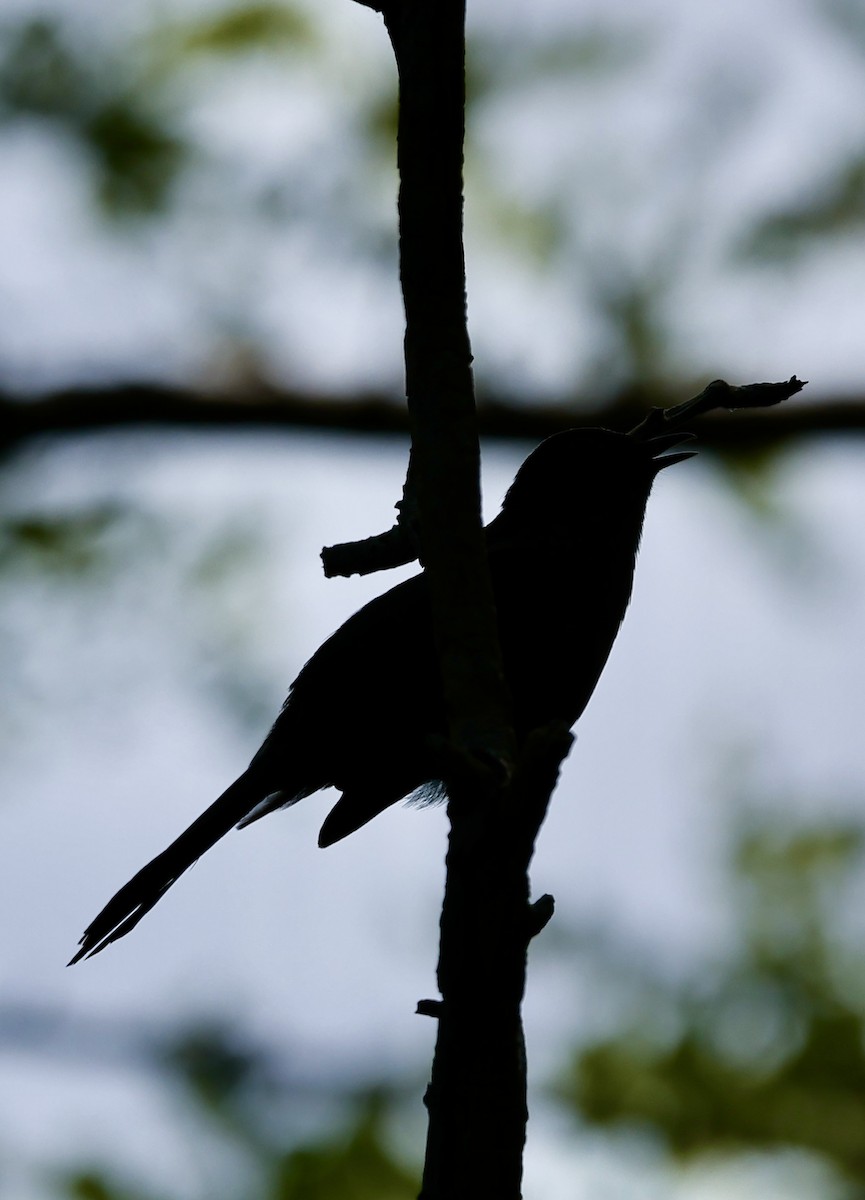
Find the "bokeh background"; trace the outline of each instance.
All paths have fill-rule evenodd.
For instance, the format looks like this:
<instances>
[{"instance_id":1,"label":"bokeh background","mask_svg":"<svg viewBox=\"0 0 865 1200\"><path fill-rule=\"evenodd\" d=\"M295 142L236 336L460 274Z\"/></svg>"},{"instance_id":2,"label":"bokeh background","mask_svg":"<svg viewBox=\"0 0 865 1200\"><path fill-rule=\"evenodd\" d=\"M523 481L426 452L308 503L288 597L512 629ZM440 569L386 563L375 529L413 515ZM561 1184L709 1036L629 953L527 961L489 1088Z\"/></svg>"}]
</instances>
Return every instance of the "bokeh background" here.
<instances>
[{"instance_id":1,"label":"bokeh background","mask_svg":"<svg viewBox=\"0 0 865 1200\"><path fill-rule=\"evenodd\" d=\"M434 984L446 824L442 811L394 809L325 854L314 843L329 798L313 798L219 844L126 941L89 963L64 971L82 928L121 883L178 833L247 763L300 666L332 628L391 580L324 581L318 550L389 526L406 464L404 435L349 428L371 395L400 403L402 326L395 237L395 81L390 49L377 14L346 0L282 3L4 0L0 17L0 512L0 1193L16 1200L400 1200L414 1195L424 1131L421 1098L435 1030L412 1010ZM863 374L865 370L865 11L860 0L752 0L708 7L679 0L473 0L469 7L467 221L470 319L479 391L523 415L589 422L626 399L681 401L708 381L809 378L807 432L797 439L711 452L661 477L650 506L632 608L561 781L534 865L535 890L555 893L557 918L533 946L526 1014L533 1095L525 1194L535 1200L865 1196L865 738ZM491 514L532 442L487 440L484 495ZM316 414L306 428L243 419L263 404ZM123 427L123 413L157 397L162 418ZM201 396L232 410L231 422L196 421Z\"/></svg>"}]
</instances>

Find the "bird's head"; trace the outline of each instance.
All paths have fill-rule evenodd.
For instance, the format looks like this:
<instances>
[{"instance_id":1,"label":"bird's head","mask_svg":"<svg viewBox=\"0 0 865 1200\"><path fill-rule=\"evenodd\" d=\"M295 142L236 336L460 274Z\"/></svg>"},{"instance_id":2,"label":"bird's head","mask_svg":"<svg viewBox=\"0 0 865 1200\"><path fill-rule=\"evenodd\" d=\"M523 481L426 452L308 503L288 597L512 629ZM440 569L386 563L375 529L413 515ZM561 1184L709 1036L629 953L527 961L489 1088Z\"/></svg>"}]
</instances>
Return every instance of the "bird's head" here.
<instances>
[{"instance_id":1,"label":"bird's head","mask_svg":"<svg viewBox=\"0 0 865 1200\"><path fill-rule=\"evenodd\" d=\"M645 439L603 429L589 428L568 430L547 438L523 463L503 501L502 514L509 521L543 522L566 527L593 525L617 526L622 522L640 524L653 481L659 470L693 456L693 451L672 451L692 435L679 433Z\"/></svg>"}]
</instances>

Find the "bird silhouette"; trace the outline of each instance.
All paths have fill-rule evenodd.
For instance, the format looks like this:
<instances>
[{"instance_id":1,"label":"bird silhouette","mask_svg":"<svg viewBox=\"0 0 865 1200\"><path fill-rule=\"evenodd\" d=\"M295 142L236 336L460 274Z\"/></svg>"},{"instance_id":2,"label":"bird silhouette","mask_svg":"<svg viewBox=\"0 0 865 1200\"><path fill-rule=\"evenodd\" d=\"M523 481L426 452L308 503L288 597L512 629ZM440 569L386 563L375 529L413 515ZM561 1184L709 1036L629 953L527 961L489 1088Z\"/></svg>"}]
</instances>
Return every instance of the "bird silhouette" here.
<instances>
[{"instance_id":1,"label":"bird silhouette","mask_svg":"<svg viewBox=\"0 0 865 1200\"><path fill-rule=\"evenodd\" d=\"M322 825L318 844L324 848L353 832L386 808L424 787L445 793L433 744L448 731L434 643L427 580L422 572L366 604L325 641L300 672L276 721L246 770L195 822L120 889L85 931L72 963L96 953L131 931L187 869L224 834L331 785L343 793ZM647 439L600 429L574 429L547 438L523 463L486 533L505 677L512 696L516 738L554 720L573 725L585 708L601 674L628 605L647 501L658 470L692 456L693 451L672 451L691 435L676 433Z\"/></svg>"}]
</instances>

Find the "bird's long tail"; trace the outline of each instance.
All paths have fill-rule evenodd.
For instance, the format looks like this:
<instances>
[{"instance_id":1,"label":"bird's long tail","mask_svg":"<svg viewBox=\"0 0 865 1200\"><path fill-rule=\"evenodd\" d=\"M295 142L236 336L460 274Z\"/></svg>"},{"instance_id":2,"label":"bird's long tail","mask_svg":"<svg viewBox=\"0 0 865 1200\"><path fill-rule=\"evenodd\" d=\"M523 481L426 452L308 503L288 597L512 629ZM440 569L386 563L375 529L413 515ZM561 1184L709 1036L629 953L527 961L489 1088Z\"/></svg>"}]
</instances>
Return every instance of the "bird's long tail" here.
<instances>
[{"instance_id":1,"label":"bird's long tail","mask_svg":"<svg viewBox=\"0 0 865 1200\"><path fill-rule=\"evenodd\" d=\"M165 850L144 867L118 891L83 933L77 952L68 965L95 954L131 931L146 913L150 911L170 887L199 857L227 833L264 798L267 789L262 787L260 779L247 770L198 818Z\"/></svg>"}]
</instances>

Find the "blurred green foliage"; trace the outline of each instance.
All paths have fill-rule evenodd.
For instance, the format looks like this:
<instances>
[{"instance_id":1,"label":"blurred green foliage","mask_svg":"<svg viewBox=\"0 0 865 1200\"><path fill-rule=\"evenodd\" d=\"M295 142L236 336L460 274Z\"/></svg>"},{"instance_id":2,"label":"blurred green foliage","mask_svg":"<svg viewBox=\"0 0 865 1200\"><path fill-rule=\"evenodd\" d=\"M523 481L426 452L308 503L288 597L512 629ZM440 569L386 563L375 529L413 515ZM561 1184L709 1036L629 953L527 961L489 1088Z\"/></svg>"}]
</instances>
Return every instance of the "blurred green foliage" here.
<instances>
[{"instance_id":1,"label":"blurred green foliage","mask_svg":"<svg viewBox=\"0 0 865 1200\"><path fill-rule=\"evenodd\" d=\"M59 1190L71 1200L166 1200L157 1193L135 1187L131 1188L124 1183L120 1182L110 1174L103 1174L98 1171L84 1171L71 1175L60 1183Z\"/></svg>"},{"instance_id":2,"label":"blurred green foliage","mask_svg":"<svg viewBox=\"0 0 865 1200\"><path fill-rule=\"evenodd\" d=\"M80 29L71 30L63 20L41 16L0 23L0 118L7 123L21 118L46 122L77 145L91 169L94 198L106 217L121 218L165 216L172 204L174 187L184 173L196 168L200 148L182 128L183 106L176 89L201 57L225 58L257 51L273 54L289 48L313 49L316 40L313 26L301 12L286 4L258 4L232 6L186 19L164 21L124 42L82 41Z\"/></svg>"},{"instance_id":3,"label":"blurred green foliage","mask_svg":"<svg viewBox=\"0 0 865 1200\"><path fill-rule=\"evenodd\" d=\"M173 187L183 173L196 165L196 145L181 129L181 110L172 88L201 55L232 56L258 49L273 53L288 46L310 47L314 40L310 22L286 4L262 4L234 6L187 21L173 21L119 46L99 41L84 42L60 20L43 17L4 22L0 29L3 51L0 57L0 117L7 122L23 118L46 121L78 146L92 170L95 199L105 215L114 218L164 215L172 200Z\"/></svg>"},{"instance_id":4,"label":"blurred green foliage","mask_svg":"<svg viewBox=\"0 0 865 1200\"><path fill-rule=\"evenodd\" d=\"M640 967L640 955L610 939L586 943L574 966L579 971L606 965L618 995L615 1024L604 1037L577 1045L569 1067L551 1089L551 1096L584 1127L616 1131L615 1154L621 1153L623 1130L650 1136L665 1147L673 1164L733 1162L740 1154L808 1154L819 1167L812 1179L840 1183L832 1194L862 1195L865 1187L865 956L860 923L848 924L862 886L865 831L858 825L789 826L774 818L744 825L734 843L729 894L736 916L735 950L723 963L695 965L690 976L673 984L654 966ZM372 1079L359 1083L301 1073L230 1025L208 1024L150 1042L144 1059L156 1074L190 1142L199 1144L200 1186L183 1196L222 1200L405 1200L416 1195L420 1161L406 1162L401 1144L409 1127L419 1155L422 1128L421 1081ZM87 1163L54 1175L57 1200L178 1200L180 1192L131 1175L119 1163ZM600 1012L604 1002L603 987L595 995Z\"/></svg>"},{"instance_id":5,"label":"blurred green foliage","mask_svg":"<svg viewBox=\"0 0 865 1200\"><path fill-rule=\"evenodd\" d=\"M270 677L271 655L263 655L257 645L271 587L265 551L266 538L257 513L238 514L221 524L187 517L185 524L131 501L103 500L59 509L48 506L0 512L0 577L9 611L0 603L0 626L5 634L0 677L0 731L14 715L16 693L39 699L39 685L28 677L28 641L36 642L40 618L58 629L67 618L76 623L70 638L80 638L80 611L98 605L106 623L140 621L152 606L163 644L177 643L173 658L184 666L186 682L197 683L202 702L222 708L243 728L266 728L274 703L274 683ZM130 590L136 595L133 614L128 611Z\"/></svg>"},{"instance_id":6,"label":"blurred green foliage","mask_svg":"<svg viewBox=\"0 0 865 1200\"><path fill-rule=\"evenodd\" d=\"M819 1156L861 1190L865 1187L865 954L838 931L846 893L861 865L863 840L859 828L793 831L767 826L745 830L738 842L732 878L740 932L738 957L682 984L636 974L622 979L635 1017L601 1039L577 1048L556 1095L584 1124L651 1131L677 1160L797 1146ZM205 153L185 121L188 80L205 60L223 64L247 55L322 54L315 18L289 4L257 3L160 18L154 26L123 39L86 41L59 17L3 18L0 60L0 121L43 126L80 149L96 202L107 217L159 220L170 214L185 177L200 169ZM626 387L629 381L668 383L675 370L665 304L691 235L675 212L642 269L608 260L596 271L585 249L573 249L581 214L579 196L552 197L542 189L507 190L484 159L482 128L485 108L521 89L569 80L583 88L626 78L654 49L649 33L596 26L577 36L551 36L530 47L505 36L477 35L468 55L470 167L479 174L474 193L494 235L540 269L567 258L587 274L602 335L594 375ZM201 1134L216 1131L228 1163L223 1192L202 1186L202 1196L267 1200L397 1200L416 1194L416 1173L396 1153L390 1127L408 1093L378 1080L357 1092L335 1087L337 1117L310 1136L291 1106L307 1107L307 1094L273 1075L271 1062L224 1030L198 1030L163 1046L155 1057L164 1082L196 1116ZM148 570L168 534L109 503L72 512L8 515L0 526L0 573L85 582L132 556ZM788 265L828 242L859 237L865 224L865 147L755 217L735 251L747 264ZM190 625L207 627L208 693L233 690L237 704L263 689L243 686L242 624L226 598L239 571L250 581L249 533L238 528L201 546L184 565L184 599L192 598ZM71 1168L58 1184L58 1193L77 1200L173 1200L112 1165ZM395 80L389 75L358 102L353 128L366 153L386 150L390 170L396 123ZM296 180L287 211L323 216L330 231L362 220L357 196L338 179L339 204L324 203L317 188L304 208ZM859 0L827 0L816 7L854 50L865 53L865 20ZM739 462L740 472L759 476L764 462ZM261 196L274 196L274 180L265 179Z\"/></svg>"},{"instance_id":7,"label":"blurred green foliage","mask_svg":"<svg viewBox=\"0 0 865 1200\"><path fill-rule=\"evenodd\" d=\"M409 1200L416 1195L420 1171L411 1172L395 1158L393 1152L384 1142L381 1125L381 1097L374 1093L357 1104L353 1125L335 1138L323 1139L317 1144L304 1146L282 1156L278 1162L272 1193L274 1200L330 1200L339 1196L345 1200Z\"/></svg>"},{"instance_id":8,"label":"blurred green foliage","mask_svg":"<svg viewBox=\"0 0 865 1200\"><path fill-rule=\"evenodd\" d=\"M379 203L385 188L392 193L396 118L396 72L371 71L335 116L296 139L287 124L281 155L269 148L260 160L236 158L236 129L223 141L199 118L229 93L250 59L278 62L282 80L298 82L324 115L327 92L346 88L345 61L325 37L325 16L307 4L263 1L144 9L144 18L104 30L63 13L0 18L0 121L47 127L77 149L97 208L118 230L146 219L156 223L196 209L192 229L209 220L207 240L217 256L242 227L244 271L266 260L270 237L301 226L331 252L393 275L396 239L392 211ZM644 168L627 162L623 144L601 154L581 144L594 95L625 96L664 53L663 30L638 11L628 19L612 14L557 28L539 23L530 36L507 23L472 26L467 51L467 172L471 218L500 256L509 256L538 274L560 279L575 305L574 320L593 329L585 386L603 395L675 385L684 371L675 348L674 290L707 235L704 200L729 145L746 136L759 111L764 81L743 82L735 73L706 64L704 89L681 100L692 115L669 132L672 173L660 181L648 239L633 194ZM824 169L824 183L811 182L755 212L728 256L731 263L789 264L829 238L857 236L865 219L865 150ZM503 171L491 129L503 113L517 115L549 93L562 113L575 111L557 179L533 171ZM239 279L213 299L213 262L210 255L197 286L210 298L214 320L246 331L250 344L262 337ZM855 44L857 5L826 0L812 14L836 37ZM264 87L262 123L275 121L267 104L296 104L294 92L278 98ZM613 213L619 213L621 229L606 228Z\"/></svg>"},{"instance_id":9,"label":"blurred green foliage","mask_svg":"<svg viewBox=\"0 0 865 1200\"><path fill-rule=\"evenodd\" d=\"M13 575L31 568L57 577L76 577L100 569L106 562L106 536L117 523L129 515L118 505L111 503L99 503L74 513L52 513L36 512L0 518L0 574L7 572Z\"/></svg>"},{"instance_id":10,"label":"blurred green foliage","mask_svg":"<svg viewBox=\"0 0 865 1200\"><path fill-rule=\"evenodd\" d=\"M91 85L91 72L83 58L72 50L55 24L46 19L33 19L8 27L5 32L0 83L2 87L2 111L7 121L18 114L61 119L79 107L79 98Z\"/></svg>"},{"instance_id":11,"label":"blurred green foliage","mask_svg":"<svg viewBox=\"0 0 865 1200\"><path fill-rule=\"evenodd\" d=\"M840 164L834 174L798 203L787 208L782 208L762 219L750 233L741 249L742 257L770 263L788 263L805 253L817 249L828 239L839 239L860 234L865 227L865 153Z\"/></svg>"},{"instance_id":12,"label":"blurred green foliage","mask_svg":"<svg viewBox=\"0 0 865 1200\"><path fill-rule=\"evenodd\" d=\"M0 64L0 117L7 122L22 118L43 120L74 141L92 167L95 196L105 214L115 217L151 215L164 210L180 171L190 159L192 148L179 131L163 95L135 77L134 65L93 46L81 47L55 22L40 17L5 29L4 50Z\"/></svg>"},{"instance_id":13,"label":"blurred green foliage","mask_svg":"<svg viewBox=\"0 0 865 1200\"><path fill-rule=\"evenodd\" d=\"M183 141L132 95L119 94L106 98L104 103L82 117L80 136L95 159L99 200L106 213L113 215L147 214L160 209L189 152Z\"/></svg>"},{"instance_id":14,"label":"blurred green foliage","mask_svg":"<svg viewBox=\"0 0 865 1200\"><path fill-rule=\"evenodd\" d=\"M393 1117L406 1102L406 1091L385 1083L368 1084L356 1091L338 1084L331 1095L318 1084L278 1077L271 1059L227 1028L208 1026L181 1035L154 1049L154 1063L167 1086L175 1093L182 1109L196 1113L202 1139L210 1130L217 1135L218 1155L200 1189L201 1200L231 1200L409 1200L416 1195L419 1172L403 1162L394 1147ZM171 1200L174 1196L131 1178L115 1166L69 1169L57 1182L58 1194L73 1200ZM309 1124L308 1109L324 1098L327 1115L312 1134L301 1132Z\"/></svg>"},{"instance_id":15,"label":"blurred green foliage","mask_svg":"<svg viewBox=\"0 0 865 1200\"><path fill-rule=\"evenodd\" d=\"M72 19L65 11L0 17L0 122L48 130L76 149L96 207L113 234L179 218L172 254L184 243L177 272L203 305L217 341L242 337L269 376L270 317L256 309L277 238L299 234L327 256L395 276L396 234L392 202L396 121L396 77L392 67L346 72L345 48L333 50L326 14L296 0L143 7L136 21L105 24ZM635 131L599 149L588 131L595 101L619 103L657 87L656 64L664 60L664 29L637 10L530 28L507 22L472 24L467 49L467 178L469 222L495 255L546 280L556 280L559 303L572 306L575 328L588 331L580 390L605 397L689 387L688 347L677 343L680 284L716 234L710 204L729 153L751 137L772 80L748 78L725 63L706 62L681 94L682 120L674 114L660 155L672 165L649 180ZM810 251L859 235L865 222L865 149L840 144L835 156L789 189L783 187L739 220L720 252L728 267L791 268ZM549 112L575 116L547 134L563 139L557 172L531 161L520 171L500 153L496 128L536 110L541 99ZM811 0L808 17L848 52L865 49L860 6L853 0ZM224 98L267 59L277 66L284 93L274 87L277 71L261 71L261 122L257 121L245 94L239 117ZM257 157L259 127L284 129L279 150L264 137ZM252 121L246 157L237 121ZM352 90L335 115L330 101L347 87Z\"/></svg>"},{"instance_id":16,"label":"blurred green foliage","mask_svg":"<svg viewBox=\"0 0 865 1200\"><path fill-rule=\"evenodd\" d=\"M230 55L256 50L272 52L288 47L312 48L316 45L315 27L300 11L285 4L263 3L251 3L200 16L197 20L180 23L165 30L162 48L173 43L180 53Z\"/></svg>"},{"instance_id":17,"label":"blurred green foliage","mask_svg":"<svg viewBox=\"0 0 865 1200\"><path fill-rule=\"evenodd\" d=\"M681 985L632 978L632 1017L625 1028L577 1050L559 1093L583 1120L601 1126L622 1126L652 1131L678 1160L795 1147L816 1154L856 1187L865 1187L865 952L840 936L844 900L863 864L863 832L858 826L791 831L775 826L754 827L742 833L734 860L739 932L736 958Z\"/></svg>"}]
</instances>

